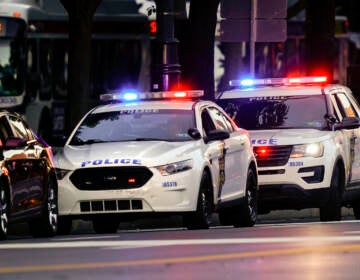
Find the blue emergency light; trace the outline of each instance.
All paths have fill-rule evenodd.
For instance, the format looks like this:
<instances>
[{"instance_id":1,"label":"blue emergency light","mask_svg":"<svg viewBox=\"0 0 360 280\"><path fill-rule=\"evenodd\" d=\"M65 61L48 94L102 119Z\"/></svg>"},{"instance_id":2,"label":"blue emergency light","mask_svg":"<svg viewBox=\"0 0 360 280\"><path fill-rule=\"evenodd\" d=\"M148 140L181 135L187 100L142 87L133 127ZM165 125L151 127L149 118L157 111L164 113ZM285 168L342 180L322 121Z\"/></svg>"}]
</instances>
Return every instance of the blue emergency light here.
<instances>
[{"instance_id":1,"label":"blue emergency light","mask_svg":"<svg viewBox=\"0 0 360 280\"><path fill-rule=\"evenodd\" d=\"M125 92L124 94L123 92L122 98L126 101L133 101L138 99L139 98L139 94L134 92Z\"/></svg>"},{"instance_id":2,"label":"blue emergency light","mask_svg":"<svg viewBox=\"0 0 360 280\"><path fill-rule=\"evenodd\" d=\"M254 84L254 83L253 79L243 79L245 80L241 80L240 83L242 86L253 86Z\"/></svg>"}]
</instances>

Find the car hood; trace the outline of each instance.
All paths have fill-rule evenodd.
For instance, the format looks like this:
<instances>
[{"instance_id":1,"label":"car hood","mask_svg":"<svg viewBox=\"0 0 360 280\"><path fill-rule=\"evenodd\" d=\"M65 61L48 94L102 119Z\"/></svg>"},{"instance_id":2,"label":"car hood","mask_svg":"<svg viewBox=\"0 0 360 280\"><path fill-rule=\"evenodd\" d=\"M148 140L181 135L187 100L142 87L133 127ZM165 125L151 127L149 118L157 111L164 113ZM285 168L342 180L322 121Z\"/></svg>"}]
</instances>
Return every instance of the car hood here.
<instances>
[{"instance_id":1,"label":"car hood","mask_svg":"<svg viewBox=\"0 0 360 280\"><path fill-rule=\"evenodd\" d=\"M327 140L333 132L329 131L321 131L314 129L282 129L280 130L268 130L250 131L250 135L253 146L274 145L290 145L311 143L315 142L319 142Z\"/></svg>"},{"instance_id":2,"label":"car hood","mask_svg":"<svg viewBox=\"0 0 360 280\"><path fill-rule=\"evenodd\" d=\"M199 148L199 141L176 142L154 141L133 141L129 142L123 142L101 143L77 146L66 145L63 150L58 152L54 157L56 167L66 169L72 169L88 167L131 165L139 166L138 165L151 167L188 159L192 157L191 154L196 152Z\"/></svg>"}]
</instances>

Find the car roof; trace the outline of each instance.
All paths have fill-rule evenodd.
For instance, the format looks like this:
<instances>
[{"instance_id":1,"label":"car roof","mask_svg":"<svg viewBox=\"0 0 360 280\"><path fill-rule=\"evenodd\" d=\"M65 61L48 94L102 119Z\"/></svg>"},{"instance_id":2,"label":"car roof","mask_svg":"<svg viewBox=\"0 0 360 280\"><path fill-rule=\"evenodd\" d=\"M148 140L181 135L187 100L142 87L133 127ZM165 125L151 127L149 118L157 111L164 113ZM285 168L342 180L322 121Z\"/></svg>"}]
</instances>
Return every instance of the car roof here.
<instances>
[{"instance_id":1,"label":"car roof","mask_svg":"<svg viewBox=\"0 0 360 280\"><path fill-rule=\"evenodd\" d=\"M98 113L115 111L122 110L127 110L137 108L135 109L141 110L152 109L150 110L157 109L163 109L186 110L193 110L195 105L200 104L215 104L211 101L189 100L176 101L172 100L163 100L161 101L142 101L123 103L113 103L99 106L94 109L91 113Z\"/></svg>"},{"instance_id":2,"label":"car roof","mask_svg":"<svg viewBox=\"0 0 360 280\"><path fill-rule=\"evenodd\" d=\"M219 95L219 99L241 98L252 97L278 96L314 95L329 94L334 92L339 91L350 93L350 91L347 87L340 85L329 85L331 84L323 86L317 85L310 85L288 86L284 85L278 86L265 86L261 87L241 88L234 89L226 91Z\"/></svg>"}]
</instances>

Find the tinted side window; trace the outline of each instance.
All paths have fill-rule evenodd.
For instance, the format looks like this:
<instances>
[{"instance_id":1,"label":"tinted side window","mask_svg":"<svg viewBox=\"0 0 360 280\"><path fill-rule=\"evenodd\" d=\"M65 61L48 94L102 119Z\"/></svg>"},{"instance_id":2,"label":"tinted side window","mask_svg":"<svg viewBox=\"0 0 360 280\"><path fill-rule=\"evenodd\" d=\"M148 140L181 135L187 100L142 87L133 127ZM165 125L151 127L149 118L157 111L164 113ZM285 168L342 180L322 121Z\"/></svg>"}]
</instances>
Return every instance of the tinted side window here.
<instances>
[{"instance_id":1,"label":"tinted side window","mask_svg":"<svg viewBox=\"0 0 360 280\"><path fill-rule=\"evenodd\" d=\"M5 144L7 139L11 136L12 136L12 133L10 127L6 118L5 117L1 117L0 120L0 139L3 145L4 144Z\"/></svg>"},{"instance_id":2,"label":"tinted side window","mask_svg":"<svg viewBox=\"0 0 360 280\"><path fill-rule=\"evenodd\" d=\"M14 138L15 137L20 138L25 140L29 140L30 138L28 134L28 131L25 125L21 119L13 116L9 116L9 121L12 128Z\"/></svg>"},{"instance_id":3,"label":"tinted side window","mask_svg":"<svg viewBox=\"0 0 360 280\"><path fill-rule=\"evenodd\" d=\"M209 131L216 129L215 125L212 120L210 116L208 111L206 109L202 111L201 116L203 131L203 132L205 135L208 134Z\"/></svg>"},{"instance_id":4,"label":"tinted side window","mask_svg":"<svg viewBox=\"0 0 360 280\"><path fill-rule=\"evenodd\" d=\"M345 117L357 117L357 113L356 112L346 95L342 93L340 93L336 95L336 99L337 103L342 115Z\"/></svg>"},{"instance_id":5,"label":"tinted side window","mask_svg":"<svg viewBox=\"0 0 360 280\"><path fill-rule=\"evenodd\" d=\"M220 129L225 130L231 132L233 131L231 125L224 115L223 115L221 111L214 107L210 107L209 109L208 107L209 113L210 115L215 124L216 128L216 129ZM230 128L229 126L230 124Z\"/></svg>"}]
</instances>

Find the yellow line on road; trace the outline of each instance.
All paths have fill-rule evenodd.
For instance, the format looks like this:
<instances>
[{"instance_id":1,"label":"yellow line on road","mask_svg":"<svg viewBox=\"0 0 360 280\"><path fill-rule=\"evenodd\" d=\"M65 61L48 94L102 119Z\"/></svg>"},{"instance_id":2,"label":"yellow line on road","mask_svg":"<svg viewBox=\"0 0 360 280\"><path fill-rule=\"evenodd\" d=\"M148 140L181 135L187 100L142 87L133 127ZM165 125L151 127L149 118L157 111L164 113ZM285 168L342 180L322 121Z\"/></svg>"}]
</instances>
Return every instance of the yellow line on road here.
<instances>
[{"instance_id":1,"label":"yellow line on road","mask_svg":"<svg viewBox=\"0 0 360 280\"><path fill-rule=\"evenodd\" d=\"M276 256L296 254L323 253L334 253L341 252L345 253L360 252L360 244L354 245L337 245L331 246L309 247L281 249L258 251L250 251L237 253L217 254L213 255L195 256L172 258L165 258L141 260L106 262L80 263L70 264L52 264L29 266L0 267L0 274L33 272L48 271L74 270L79 269L102 268L115 267L134 266L147 265L170 264L182 263L201 262L211 261L230 260L257 257Z\"/></svg>"}]
</instances>

